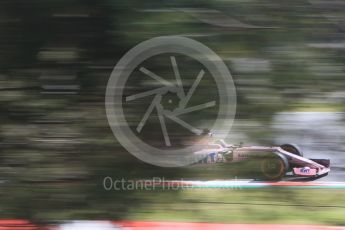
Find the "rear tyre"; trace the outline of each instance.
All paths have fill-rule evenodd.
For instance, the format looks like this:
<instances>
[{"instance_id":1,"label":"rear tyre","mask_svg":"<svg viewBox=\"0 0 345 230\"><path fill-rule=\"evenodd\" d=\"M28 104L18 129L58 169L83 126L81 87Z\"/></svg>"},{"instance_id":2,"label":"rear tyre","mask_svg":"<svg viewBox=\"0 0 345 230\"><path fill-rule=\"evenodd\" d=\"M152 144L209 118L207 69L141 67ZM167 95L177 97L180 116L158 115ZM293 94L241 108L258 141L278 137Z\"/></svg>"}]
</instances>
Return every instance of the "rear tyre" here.
<instances>
[{"instance_id":1,"label":"rear tyre","mask_svg":"<svg viewBox=\"0 0 345 230\"><path fill-rule=\"evenodd\" d=\"M293 144L284 144L279 147L286 151L293 154L303 157L303 152L301 150L297 145Z\"/></svg>"},{"instance_id":2,"label":"rear tyre","mask_svg":"<svg viewBox=\"0 0 345 230\"><path fill-rule=\"evenodd\" d=\"M260 168L262 176L265 180L274 181L280 180L283 176L284 177L289 167L288 161L285 156L278 154L275 154L262 158L260 164Z\"/></svg>"}]
</instances>

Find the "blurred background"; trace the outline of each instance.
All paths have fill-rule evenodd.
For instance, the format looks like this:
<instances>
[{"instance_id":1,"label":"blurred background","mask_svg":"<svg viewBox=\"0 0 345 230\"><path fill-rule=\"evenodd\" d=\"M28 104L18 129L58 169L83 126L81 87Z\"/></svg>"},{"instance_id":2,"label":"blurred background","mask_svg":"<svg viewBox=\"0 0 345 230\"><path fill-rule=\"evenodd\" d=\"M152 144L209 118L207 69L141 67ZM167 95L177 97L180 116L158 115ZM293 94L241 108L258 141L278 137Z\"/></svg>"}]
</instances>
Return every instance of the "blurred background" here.
<instances>
[{"instance_id":1,"label":"blurred background","mask_svg":"<svg viewBox=\"0 0 345 230\"><path fill-rule=\"evenodd\" d=\"M274 145L292 142L302 146L307 157L331 158L332 171L327 180L343 181L345 177L345 128L345 66L345 29L345 2L333 0L295 0L287 1L265 0L183 0L171 1L159 0L133 1L110 0L0 0L0 217L5 218L23 218L41 222L58 219L136 219L241 222L275 222L345 224L344 218L345 202L342 191L319 191L305 192L300 190L264 191L173 191L167 192L127 191L105 191L102 184L105 176L132 178L136 179L153 177L206 179L235 177L222 169L160 168L143 163L125 151L113 136L106 117L104 101L107 82L116 63L129 49L143 41L157 36L170 35L186 36L204 44L216 52L225 62L233 76L237 92L237 112L232 131L227 141L233 143ZM323 204L331 205L324 209ZM300 207L294 204L305 204ZM279 207L284 207L273 213ZM316 210L312 216L311 210Z\"/></svg>"}]
</instances>

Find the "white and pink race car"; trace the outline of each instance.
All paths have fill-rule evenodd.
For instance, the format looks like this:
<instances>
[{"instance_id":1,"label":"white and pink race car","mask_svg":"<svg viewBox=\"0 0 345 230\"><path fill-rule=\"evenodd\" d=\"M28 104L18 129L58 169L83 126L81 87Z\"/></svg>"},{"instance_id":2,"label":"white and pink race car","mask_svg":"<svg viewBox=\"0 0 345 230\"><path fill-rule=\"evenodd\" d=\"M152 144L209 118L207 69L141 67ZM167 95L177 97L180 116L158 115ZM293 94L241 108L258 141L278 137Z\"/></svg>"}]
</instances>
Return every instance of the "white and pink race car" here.
<instances>
[{"instance_id":1,"label":"white and pink race car","mask_svg":"<svg viewBox=\"0 0 345 230\"><path fill-rule=\"evenodd\" d=\"M208 164L217 163L229 163L250 161L255 162L260 174L260 178L263 178L267 180L279 180L286 175L289 175L297 177L301 177L318 178L327 175L330 170L330 159L310 159L303 157L303 153L297 145L293 144L284 144L280 146L271 147L257 146L253 146L243 147L242 144L237 146L235 145L229 145L222 140L218 140L211 144L208 144L202 148L202 150L195 152L196 155L201 156L206 156L198 163L204 163Z\"/></svg>"}]
</instances>

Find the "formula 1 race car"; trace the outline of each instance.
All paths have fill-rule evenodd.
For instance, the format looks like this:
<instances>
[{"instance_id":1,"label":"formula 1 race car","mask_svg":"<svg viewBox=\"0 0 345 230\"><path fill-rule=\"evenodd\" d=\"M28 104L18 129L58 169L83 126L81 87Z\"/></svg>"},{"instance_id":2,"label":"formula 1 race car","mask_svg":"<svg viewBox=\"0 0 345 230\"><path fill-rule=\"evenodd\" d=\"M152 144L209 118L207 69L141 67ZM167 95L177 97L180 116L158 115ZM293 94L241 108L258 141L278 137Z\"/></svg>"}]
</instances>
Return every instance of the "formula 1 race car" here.
<instances>
[{"instance_id":1,"label":"formula 1 race car","mask_svg":"<svg viewBox=\"0 0 345 230\"><path fill-rule=\"evenodd\" d=\"M327 175L330 170L330 159L308 159L304 157L302 152L298 146L294 144L285 144L280 146L274 147L253 146L245 147L241 145L229 145L222 140L218 140L211 144L207 144L202 150L193 153L199 156L206 156L198 163L205 163L209 164L216 163L224 163L243 162L250 161L255 162L261 178L272 181L279 180L286 175L290 175L297 177L319 178Z\"/></svg>"}]
</instances>

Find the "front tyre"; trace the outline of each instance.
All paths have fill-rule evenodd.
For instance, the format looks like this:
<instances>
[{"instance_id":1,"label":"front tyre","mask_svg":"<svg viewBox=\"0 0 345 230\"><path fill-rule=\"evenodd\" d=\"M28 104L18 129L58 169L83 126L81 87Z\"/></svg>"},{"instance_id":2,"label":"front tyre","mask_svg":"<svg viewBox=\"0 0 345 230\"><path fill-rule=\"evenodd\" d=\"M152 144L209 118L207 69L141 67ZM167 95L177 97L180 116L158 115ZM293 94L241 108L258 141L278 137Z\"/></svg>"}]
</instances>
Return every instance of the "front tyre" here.
<instances>
[{"instance_id":1,"label":"front tyre","mask_svg":"<svg viewBox=\"0 0 345 230\"><path fill-rule=\"evenodd\" d=\"M284 144L279 147L286 151L293 154L303 157L303 153L299 147L295 144Z\"/></svg>"},{"instance_id":2,"label":"front tyre","mask_svg":"<svg viewBox=\"0 0 345 230\"><path fill-rule=\"evenodd\" d=\"M278 155L271 155L263 158L260 163L260 167L261 173L264 179L271 181L276 181L281 179L286 173L289 167L288 162L285 156L277 154Z\"/></svg>"}]
</instances>

